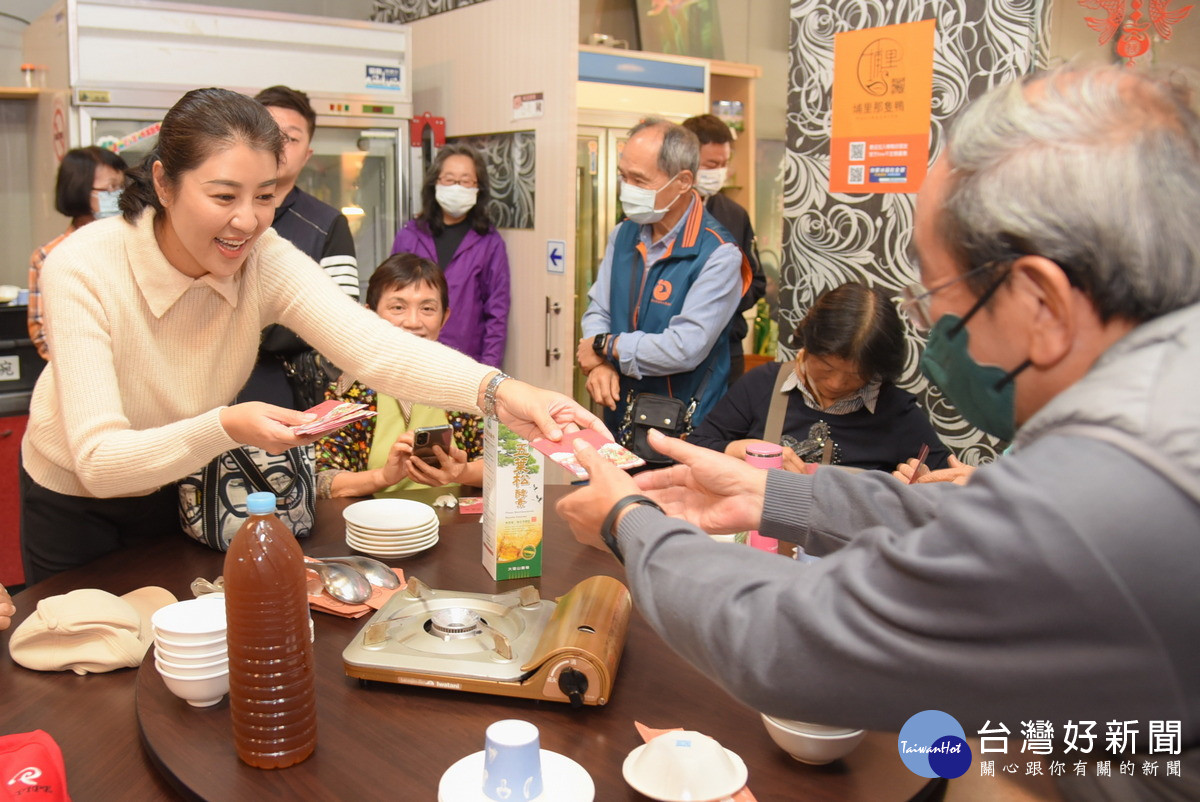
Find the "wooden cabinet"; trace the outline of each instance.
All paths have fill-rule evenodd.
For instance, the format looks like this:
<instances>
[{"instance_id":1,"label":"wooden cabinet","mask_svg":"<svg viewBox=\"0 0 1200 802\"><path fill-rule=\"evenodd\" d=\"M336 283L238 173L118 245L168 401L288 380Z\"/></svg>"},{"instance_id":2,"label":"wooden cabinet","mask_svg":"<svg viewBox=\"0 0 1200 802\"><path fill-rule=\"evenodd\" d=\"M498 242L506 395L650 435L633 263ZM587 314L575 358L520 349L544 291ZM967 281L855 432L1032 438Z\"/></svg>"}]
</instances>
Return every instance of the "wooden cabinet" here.
<instances>
[{"instance_id":1,"label":"wooden cabinet","mask_svg":"<svg viewBox=\"0 0 1200 802\"><path fill-rule=\"evenodd\" d=\"M19 460L20 446L28 419L28 415L0 417L0 583L8 587L24 584L24 577L20 554L19 537L20 506L19 499Z\"/></svg>"},{"instance_id":2,"label":"wooden cabinet","mask_svg":"<svg viewBox=\"0 0 1200 802\"><path fill-rule=\"evenodd\" d=\"M742 103L744 116L743 129L735 141L729 169L730 180L723 192L746 209L752 222L755 221L756 142L755 105L755 80L761 76L761 68L756 65L713 60L709 64L709 92L710 104L717 101L736 101Z\"/></svg>"}]
</instances>

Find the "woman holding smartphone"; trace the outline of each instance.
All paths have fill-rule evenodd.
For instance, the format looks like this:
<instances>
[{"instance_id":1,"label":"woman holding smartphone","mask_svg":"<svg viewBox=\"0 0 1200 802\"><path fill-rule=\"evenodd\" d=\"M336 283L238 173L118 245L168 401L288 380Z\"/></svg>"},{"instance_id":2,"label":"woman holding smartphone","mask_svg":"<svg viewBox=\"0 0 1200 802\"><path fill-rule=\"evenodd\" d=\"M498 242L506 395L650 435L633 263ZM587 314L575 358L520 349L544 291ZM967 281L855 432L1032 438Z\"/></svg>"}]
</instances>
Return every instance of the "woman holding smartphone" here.
<instances>
[{"instance_id":1,"label":"woman holding smartphone","mask_svg":"<svg viewBox=\"0 0 1200 802\"><path fill-rule=\"evenodd\" d=\"M393 327L340 292L318 265L270 229L283 134L266 109L251 98L219 88L189 91L164 117L156 151L134 170L120 202L122 217L98 221L73 234L50 254L43 271L51 361L34 389L28 430L22 444L21 499L22 553L30 583L180 528L175 482L236 445L250 444L275 453L316 440L292 429L313 419L310 414L258 402L229 404L250 375L262 329L271 322L286 325L339 365L395 397L457 409L492 412L525 437L545 432L557 440L566 425L599 426L596 418L567 397L521 383L448 348Z\"/></svg>"},{"instance_id":2,"label":"woman holding smartphone","mask_svg":"<svg viewBox=\"0 0 1200 802\"><path fill-rule=\"evenodd\" d=\"M386 490L401 490L459 484L482 486L482 419L467 412L449 412L422 404L409 404L360 383L344 380L326 394L328 398L365 404L378 415L347 426L322 438L316 446L317 491L320 497L364 496ZM447 283L442 270L428 259L407 253L390 256L375 270L367 286L366 305L384 320L423 339L435 341L450 315Z\"/></svg>"}]
</instances>

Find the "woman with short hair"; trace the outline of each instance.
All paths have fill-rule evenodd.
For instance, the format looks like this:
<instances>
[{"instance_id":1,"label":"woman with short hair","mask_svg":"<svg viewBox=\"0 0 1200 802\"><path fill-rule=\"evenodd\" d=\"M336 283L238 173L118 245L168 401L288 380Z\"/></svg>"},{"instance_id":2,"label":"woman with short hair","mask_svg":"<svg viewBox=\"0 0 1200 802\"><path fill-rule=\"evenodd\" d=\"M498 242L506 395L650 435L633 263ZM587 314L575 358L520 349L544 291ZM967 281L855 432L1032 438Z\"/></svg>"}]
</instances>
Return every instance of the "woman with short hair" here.
<instances>
[{"instance_id":1,"label":"woman with short hair","mask_svg":"<svg viewBox=\"0 0 1200 802\"><path fill-rule=\"evenodd\" d=\"M96 146L68 150L61 163L56 178L56 210L72 220L65 232L36 250L31 254L29 278L28 328L30 337L41 358L49 360L49 355L40 285L41 270L49 253L75 231L95 220L120 214L118 205L128 167L123 158L116 153Z\"/></svg>"},{"instance_id":2,"label":"woman with short hair","mask_svg":"<svg viewBox=\"0 0 1200 802\"><path fill-rule=\"evenodd\" d=\"M447 411L423 404L406 402L345 377L326 391L326 399L362 404L377 414L324 436L316 445L316 484L319 497L365 496L384 491L398 491L450 485L483 486L483 420L468 412ZM423 339L435 340L451 315L447 285L442 271L434 262L412 254L393 254L373 272L367 287L366 306L388 322ZM451 425L452 435L449 452L435 444L432 461L414 455L415 433L419 428Z\"/></svg>"},{"instance_id":3,"label":"woman with short hair","mask_svg":"<svg viewBox=\"0 0 1200 802\"><path fill-rule=\"evenodd\" d=\"M826 462L851 467L890 471L927 445L931 448L926 463L932 468L945 467L949 454L914 396L893 384L903 370L906 346L904 329L895 305L881 290L852 282L822 293L795 330L795 342L800 348L794 360L761 365L739 379L689 438L689 442L743 458L747 442L763 439L771 403L785 404L781 434L785 469L803 472L806 464Z\"/></svg>"}]
</instances>

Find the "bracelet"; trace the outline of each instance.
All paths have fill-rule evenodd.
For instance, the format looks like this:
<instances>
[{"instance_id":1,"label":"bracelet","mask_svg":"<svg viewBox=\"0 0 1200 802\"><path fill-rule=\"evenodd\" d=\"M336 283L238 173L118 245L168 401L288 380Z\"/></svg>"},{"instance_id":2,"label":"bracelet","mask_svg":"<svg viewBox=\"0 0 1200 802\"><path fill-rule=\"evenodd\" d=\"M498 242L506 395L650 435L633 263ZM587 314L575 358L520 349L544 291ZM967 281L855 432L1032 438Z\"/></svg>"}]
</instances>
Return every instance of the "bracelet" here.
<instances>
[{"instance_id":1,"label":"bracelet","mask_svg":"<svg viewBox=\"0 0 1200 802\"><path fill-rule=\"evenodd\" d=\"M614 358L614 349L618 334L610 334L605 349L605 357L608 362L616 366L616 361Z\"/></svg>"},{"instance_id":2,"label":"bracelet","mask_svg":"<svg viewBox=\"0 0 1200 802\"><path fill-rule=\"evenodd\" d=\"M484 397L483 410L485 417L496 417L496 398L499 385L504 381L512 377L501 371L495 374L488 383L484 392Z\"/></svg>"},{"instance_id":3,"label":"bracelet","mask_svg":"<svg viewBox=\"0 0 1200 802\"><path fill-rule=\"evenodd\" d=\"M634 504L650 506L662 512L662 508L650 498L640 494L630 494L619 500L610 510L602 523L600 533L603 540L609 549L622 565L625 561L616 538L613 528L618 518L624 509Z\"/></svg>"}]
</instances>

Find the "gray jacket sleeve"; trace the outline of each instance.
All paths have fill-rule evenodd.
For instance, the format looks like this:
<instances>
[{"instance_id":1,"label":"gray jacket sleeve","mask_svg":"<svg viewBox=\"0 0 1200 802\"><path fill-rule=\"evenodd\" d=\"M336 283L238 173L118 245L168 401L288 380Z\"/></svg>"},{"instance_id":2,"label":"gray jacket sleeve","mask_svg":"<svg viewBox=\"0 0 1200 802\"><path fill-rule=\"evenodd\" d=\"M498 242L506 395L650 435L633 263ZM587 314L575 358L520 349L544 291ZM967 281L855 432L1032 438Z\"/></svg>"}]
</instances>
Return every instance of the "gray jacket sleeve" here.
<instances>
[{"instance_id":1,"label":"gray jacket sleeve","mask_svg":"<svg viewBox=\"0 0 1200 802\"><path fill-rule=\"evenodd\" d=\"M1194 677L1200 668L1200 618L1185 600L1200 583L1200 562L1178 558L1195 552L1196 505L1160 476L1111 445L1080 438L1051 437L978 471L967 487L906 486L887 476L820 471L813 477L771 474L763 532L793 539L825 559L807 565L752 549L712 541L697 529L647 507L634 508L621 522L619 533L635 603L669 645L754 709L790 718L894 731L915 713L932 707L950 713L973 735L989 718L1019 732L1021 718L1058 722L1123 720L1173 720L1182 720L1185 745L1197 736L1200 702Z\"/></svg>"}]
</instances>

